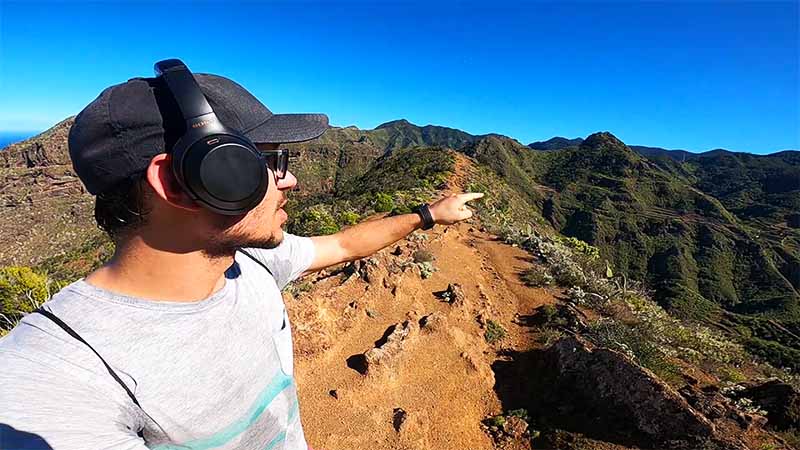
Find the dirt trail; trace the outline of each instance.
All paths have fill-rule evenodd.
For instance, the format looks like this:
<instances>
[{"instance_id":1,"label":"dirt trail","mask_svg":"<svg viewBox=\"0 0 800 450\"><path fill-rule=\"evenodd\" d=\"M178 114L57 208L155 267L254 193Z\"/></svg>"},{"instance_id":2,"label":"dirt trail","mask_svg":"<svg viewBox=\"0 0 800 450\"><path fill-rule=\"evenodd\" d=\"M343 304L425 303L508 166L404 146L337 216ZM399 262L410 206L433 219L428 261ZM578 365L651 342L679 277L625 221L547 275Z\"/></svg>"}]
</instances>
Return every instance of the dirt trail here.
<instances>
[{"instance_id":1,"label":"dirt trail","mask_svg":"<svg viewBox=\"0 0 800 450\"><path fill-rule=\"evenodd\" d=\"M308 442L314 449L492 449L494 443L481 428L481 422L487 415L500 413L502 408L494 389L495 381L491 366L501 348L526 348L532 341L525 328L513 323L516 314L527 315L542 304L556 302L552 292L525 287L519 280L518 273L532 265L526 252L503 243L483 231L473 221L418 233L380 252L360 266L363 276L339 274L319 277L309 292L287 300L295 335L295 367L300 399L301 415ZM397 353L363 375L357 362L361 354L378 345L392 326L407 320L413 325L412 333L402 343ZM436 269L429 278L423 279L417 266L412 264L414 252L420 249L431 251ZM485 342L483 323L490 318L508 330L508 337L492 346ZM459 284L464 296L452 304L437 297L433 293L446 290L449 284ZM419 329L419 319L434 312L441 316L437 326ZM463 166L458 166L452 186L457 192L464 177ZM405 410L405 421L399 425L400 413L397 409Z\"/></svg>"}]
</instances>

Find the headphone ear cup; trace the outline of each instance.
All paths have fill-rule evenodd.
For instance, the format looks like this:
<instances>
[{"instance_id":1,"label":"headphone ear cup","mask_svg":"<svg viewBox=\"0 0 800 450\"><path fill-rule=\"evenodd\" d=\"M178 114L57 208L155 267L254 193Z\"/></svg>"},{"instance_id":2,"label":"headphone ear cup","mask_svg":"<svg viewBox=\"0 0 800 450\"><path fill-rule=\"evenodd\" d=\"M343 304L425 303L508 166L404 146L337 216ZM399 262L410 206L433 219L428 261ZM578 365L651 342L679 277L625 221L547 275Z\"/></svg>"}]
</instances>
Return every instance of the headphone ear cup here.
<instances>
[{"instance_id":1,"label":"headphone ear cup","mask_svg":"<svg viewBox=\"0 0 800 450\"><path fill-rule=\"evenodd\" d=\"M267 192L269 184L264 158L249 142L232 135L204 137L186 149L181 166L184 183L188 191L195 196L197 201L213 211L228 215L244 214L261 202Z\"/></svg>"}]
</instances>

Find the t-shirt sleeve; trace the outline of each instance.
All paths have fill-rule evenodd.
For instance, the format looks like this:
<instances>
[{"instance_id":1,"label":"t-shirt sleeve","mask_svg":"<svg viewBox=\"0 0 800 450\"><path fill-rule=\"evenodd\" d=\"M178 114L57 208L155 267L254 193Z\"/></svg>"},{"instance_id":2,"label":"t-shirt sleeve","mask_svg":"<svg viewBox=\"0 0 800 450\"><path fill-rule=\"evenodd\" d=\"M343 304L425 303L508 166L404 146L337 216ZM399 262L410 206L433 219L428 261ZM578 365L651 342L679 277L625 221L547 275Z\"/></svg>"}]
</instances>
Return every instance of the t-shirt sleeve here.
<instances>
[{"instance_id":1,"label":"t-shirt sleeve","mask_svg":"<svg viewBox=\"0 0 800 450\"><path fill-rule=\"evenodd\" d=\"M269 268L274 277L279 289L283 289L288 283L298 278L304 271L310 267L316 255L314 243L309 237L301 237L284 232L284 238L280 245L273 249L247 248L245 250Z\"/></svg>"},{"instance_id":2,"label":"t-shirt sleeve","mask_svg":"<svg viewBox=\"0 0 800 450\"><path fill-rule=\"evenodd\" d=\"M136 434L136 419L115 398L115 394L97 386L93 387L76 372L67 372L61 368L42 363L12 351L0 351L0 408L0 449L47 449L64 450L105 449L146 450L145 442Z\"/></svg>"}]
</instances>

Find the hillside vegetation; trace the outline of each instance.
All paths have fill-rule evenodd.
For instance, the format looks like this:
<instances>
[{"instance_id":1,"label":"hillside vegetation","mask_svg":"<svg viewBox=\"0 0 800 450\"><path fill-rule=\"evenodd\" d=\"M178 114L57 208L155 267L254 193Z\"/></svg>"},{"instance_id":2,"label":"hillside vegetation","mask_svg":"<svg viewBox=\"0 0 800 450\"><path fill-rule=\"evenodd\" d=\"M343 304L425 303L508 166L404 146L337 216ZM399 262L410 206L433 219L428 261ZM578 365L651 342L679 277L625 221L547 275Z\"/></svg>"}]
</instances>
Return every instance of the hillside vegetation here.
<instances>
[{"instance_id":1,"label":"hillside vegetation","mask_svg":"<svg viewBox=\"0 0 800 450\"><path fill-rule=\"evenodd\" d=\"M589 360L606 356L620 371L668 393L666 401L690 410L688 419L699 435L726 448L728 439L707 426L713 414L698 418L686 402L691 396L700 403L697 390L673 392L693 377L736 383L769 373L796 382L791 374L800 369L800 154L792 150L765 156L718 151L689 156L630 148L607 131L581 139L546 141L538 150L501 135L474 136L459 130L435 126L419 127L401 119L372 129L332 128L318 140L289 146L294 156L291 166L301 185L290 197L288 230L305 235L330 234L369 218L409 212L413 206L447 193L468 190L488 193L477 206L479 220L460 228L456 237L438 234L433 238L457 247L441 246L440 254L482 248L484 261L509 250L492 243L493 236L525 253L514 255L525 267L497 260L475 268L465 262L446 269L425 245L427 234L412 237L390 255L332 270L320 279L290 287L293 295L313 294L325 276L340 279L345 291L356 289L353 280L362 280L363 288L395 299L400 277L410 271L421 280L433 280L441 290L434 297L456 306L464 293L444 282L446 272L465 280L476 271L490 271L509 286L466 287L468 308L446 312L460 327L448 337L481 376L475 382L485 387L487 364L498 380L520 380L516 370L538 371L557 386L494 386L503 410L494 405L493 421L484 425L497 446L505 423L536 423L552 445L559 446L560 429L627 446L654 446L660 434L644 425L635 429L584 428L565 415L547 413L558 406L554 391L573 406L589 402L623 401L613 385L603 399L590 399L596 393L569 391L562 376L548 372L539 362L555 358L561 364L579 364L558 352L577 349ZM5 330L60 287L88 273L109 257L114 248L92 223L92 201L72 172L65 149L69 119L36 138L12 146L0 153L3 213L0 219L4 252L0 253L0 329ZM342 333L350 328L358 301L343 297L325 297L337 307L329 312ZM380 321L381 314L413 314L388 305L365 310L367 319ZM462 334L476 334L493 349L476 356ZM428 294L416 287L407 308L430 307ZM534 312L526 301L528 295L540 296ZM619 420L644 420L641 410ZM300 336L311 326L298 317ZM514 327L530 328L535 339ZM501 310L506 295L512 311ZM513 349L495 348L513 340ZM528 397L514 398L517 387ZM501 364L509 354L514 365ZM345 371L343 381L356 375ZM526 442L536 442L531 431Z\"/></svg>"}]
</instances>

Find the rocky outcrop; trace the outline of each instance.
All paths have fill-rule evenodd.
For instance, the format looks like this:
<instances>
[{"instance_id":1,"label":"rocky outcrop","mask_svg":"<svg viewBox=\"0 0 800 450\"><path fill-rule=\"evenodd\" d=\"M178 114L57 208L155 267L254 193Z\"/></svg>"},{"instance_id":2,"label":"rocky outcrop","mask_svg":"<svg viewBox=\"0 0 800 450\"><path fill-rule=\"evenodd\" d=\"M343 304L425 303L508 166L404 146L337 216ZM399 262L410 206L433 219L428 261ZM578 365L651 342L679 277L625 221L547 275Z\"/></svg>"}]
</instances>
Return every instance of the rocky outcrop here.
<instances>
[{"instance_id":1,"label":"rocky outcrop","mask_svg":"<svg viewBox=\"0 0 800 450\"><path fill-rule=\"evenodd\" d=\"M389 327L382 338L377 342L375 347L365 352L363 356L364 372L365 374L373 373L381 367L385 367L398 357L411 339L416 336L419 330L419 326L416 321L408 320L401 323Z\"/></svg>"},{"instance_id":2,"label":"rocky outcrop","mask_svg":"<svg viewBox=\"0 0 800 450\"><path fill-rule=\"evenodd\" d=\"M645 369L635 364L625 355L609 349L595 348L581 338L569 337L560 340L551 347L548 353L555 363L559 374L559 382L573 387L585 399L592 402L599 413L605 410L610 414L623 416L628 426L634 428L636 432L654 439L667 441L684 439L688 436L699 437L711 437L714 432L713 424L690 406L684 398L672 388Z\"/></svg>"},{"instance_id":3,"label":"rocky outcrop","mask_svg":"<svg viewBox=\"0 0 800 450\"><path fill-rule=\"evenodd\" d=\"M773 428L782 431L789 429L800 429L800 392L791 385L777 380L771 380L764 383L750 385L738 393L740 397L750 399L763 410L767 412L767 424Z\"/></svg>"},{"instance_id":4,"label":"rocky outcrop","mask_svg":"<svg viewBox=\"0 0 800 450\"><path fill-rule=\"evenodd\" d=\"M706 448L740 450L748 448L741 437L764 423L762 417L738 411L730 400L695 386L689 392L680 392L621 352L596 346L578 335L561 338L546 349L520 352L510 351L492 365L496 378L495 389L506 411L522 408L530 415L532 429L543 430L541 439L559 448L598 448L592 442L606 442L630 448L662 448L683 449ZM581 438L568 445L563 441L564 433Z\"/></svg>"},{"instance_id":5,"label":"rocky outcrop","mask_svg":"<svg viewBox=\"0 0 800 450\"><path fill-rule=\"evenodd\" d=\"M68 118L36 137L9 146L0 153L0 168L29 168L59 165L71 165L67 147L67 136L74 119Z\"/></svg>"}]
</instances>

